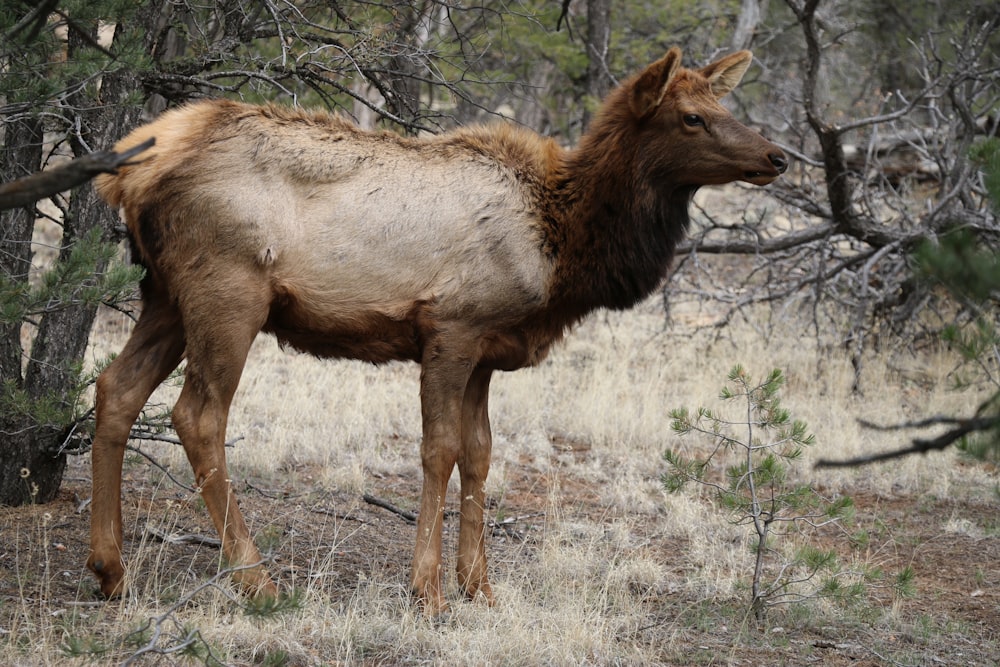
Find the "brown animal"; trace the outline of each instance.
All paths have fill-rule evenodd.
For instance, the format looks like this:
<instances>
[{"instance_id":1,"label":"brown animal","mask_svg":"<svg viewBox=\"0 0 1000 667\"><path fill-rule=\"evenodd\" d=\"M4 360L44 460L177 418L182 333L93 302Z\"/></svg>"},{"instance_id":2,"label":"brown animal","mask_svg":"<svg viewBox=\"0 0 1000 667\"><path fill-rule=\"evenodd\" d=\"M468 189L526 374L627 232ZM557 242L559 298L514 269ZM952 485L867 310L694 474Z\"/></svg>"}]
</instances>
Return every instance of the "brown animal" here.
<instances>
[{"instance_id":1,"label":"brown animal","mask_svg":"<svg viewBox=\"0 0 1000 667\"><path fill-rule=\"evenodd\" d=\"M151 391L186 357L186 379L172 416L230 564L243 567L233 577L258 595L276 593L237 506L228 476L223 445L228 413L250 347L259 330L312 355L384 362L403 358L421 363L423 486L411 576L412 590L430 614L446 608L441 587L441 536L447 484L456 463L461 476L461 513L457 568L461 588L468 597L493 601L484 547L484 487L492 451L487 399L491 374L537 364L569 327L595 308L628 308L657 288L687 227L689 199L699 186L742 181L764 186L785 170L788 161L779 148L739 123L717 102L737 84L752 61L749 51L734 53L696 71L683 68L676 48L612 92L577 149L565 150L546 137L509 125L471 127L421 140L365 131L334 115L216 100L185 105L134 131L114 148L121 152L153 136L157 141L144 160L96 182L102 197L122 209L137 260L145 266L142 314L125 348L97 381L97 423L93 449L93 492L90 566L108 597L124 589L120 492L123 454L130 428Z\"/></svg>"}]
</instances>

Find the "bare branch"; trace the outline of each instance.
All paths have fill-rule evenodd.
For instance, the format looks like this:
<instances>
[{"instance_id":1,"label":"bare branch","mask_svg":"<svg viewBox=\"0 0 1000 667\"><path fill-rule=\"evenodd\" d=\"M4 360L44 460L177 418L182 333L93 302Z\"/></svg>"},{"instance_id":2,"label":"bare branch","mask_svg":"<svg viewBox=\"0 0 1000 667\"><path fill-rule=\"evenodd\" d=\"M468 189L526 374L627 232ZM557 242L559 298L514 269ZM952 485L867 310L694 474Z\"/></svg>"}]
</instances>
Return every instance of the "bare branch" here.
<instances>
[{"instance_id":1,"label":"bare branch","mask_svg":"<svg viewBox=\"0 0 1000 667\"><path fill-rule=\"evenodd\" d=\"M363 498L365 502L382 508L394 513L411 523L417 522L417 514L404 510L384 500L368 494L363 494Z\"/></svg>"},{"instance_id":2,"label":"bare branch","mask_svg":"<svg viewBox=\"0 0 1000 667\"><path fill-rule=\"evenodd\" d=\"M24 30L28 31L23 40L26 43L33 41L47 22L49 14L55 10L59 0L42 0L16 24L7 32L6 39L11 40Z\"/></svg>"},{"instance_id":3,"label":"bare branch","mask_svg":"<svg viewBox=\"0 0 1000 667\"><path fill-rule=\"evenodd\" d=\"M763 239L757 238L752 241L735 240L709 241L701 239L694 239L684 242L678 246L677 255L680 256L695 252L710 254L759 254L764 255L792 249L809 243L826 239L832 234L834 228L831 223L822 223L815 226L800 230L794 231L772 239ZM747 231L744 227L734 226L728 229L740 231Z\"/></svg>"},{"instance_id":4,"label":"bare branch","mask_svg":"<svg viewBox=\"0 0 1000 667\"><path fill-rule=\"evenodd\" d=\"M1000 417L992 416L990 417L976 417L967 419L944 417L935 417L915 422L891 426L879 425L861 420L858 421L865 427L884 431L908 428L924 428L935 425L950 424L955 426L938 436L930 439L913 438L911 446L891 451L844 460L819 459L814 467L823 468L854 467L906 457L912 454L943 450L962 438L973 433L997 429L1000 425Z\"/></svg>"},{"instance_id":5,"label":"bare branch","mask_svg":"<svg viewBox=\"0 0 1000 667\"><path fill-rule=\"evenodd\" d=\"M154 145L156 139L152 138L122 153L110 151L100 151L77 158L65 164L0 185L0 210L29 206L40 200L79 186L100 173L115 173L119 167L134 163L131 159Z\"/></svg>"},{"instance_id":6,"label":"bare branch","mask_svg":"<svg viewBox=\"0 0 1000 667\"><path fill-rule=\"evenodd\" d=\"M222 544L221 539L197 533L179 534L171 533L153 525L147 522L146 528L146 532L158 540L162 542L170 544L183 545L187 544L192 545L208 546L215 548L221 548Z\"/></svg>"},{"instance_id":7,"label":"bare branch","mask_svg":"<svg viewBox=\"0 0 1000 667\"><path fill-rule=\"evenodd\" d=\"M147 459L153 466L159 469L175 484L179 487L191 493L195 493L196 489L186 484L175 477L173 475L166 466L162 464L146 452L137 447L129 445L128 444L127 449L136 453Z\"/></svg>"}]
</instances>

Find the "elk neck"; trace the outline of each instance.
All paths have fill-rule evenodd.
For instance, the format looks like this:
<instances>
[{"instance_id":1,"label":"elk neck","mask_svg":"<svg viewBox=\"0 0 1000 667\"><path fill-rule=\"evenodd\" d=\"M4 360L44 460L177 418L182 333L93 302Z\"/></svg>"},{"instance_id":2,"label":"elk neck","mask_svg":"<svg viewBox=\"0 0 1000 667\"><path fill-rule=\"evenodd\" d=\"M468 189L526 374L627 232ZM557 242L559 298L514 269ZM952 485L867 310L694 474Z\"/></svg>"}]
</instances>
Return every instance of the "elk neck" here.
<instances>
[{"instance_id":1,"label":"elk neck","mask_svg":"<svg viewBox=\"0 0 1000 667\"><path fill-rule=\"evenodd\" d=\"M634 133L618 132L615 127L600 122L582 139L578 148L563 154L562 159L550 173L547 190L546 250L554 260L556 268L552 294L553 300L572 310L587 312L598 308L627 309L651 294L661 283L673 259L675 248L686 232L689 222L689 204L698 186L674 183L668 174L659 172L642 157L646 151Z\"/></svg>"}]
</instances>

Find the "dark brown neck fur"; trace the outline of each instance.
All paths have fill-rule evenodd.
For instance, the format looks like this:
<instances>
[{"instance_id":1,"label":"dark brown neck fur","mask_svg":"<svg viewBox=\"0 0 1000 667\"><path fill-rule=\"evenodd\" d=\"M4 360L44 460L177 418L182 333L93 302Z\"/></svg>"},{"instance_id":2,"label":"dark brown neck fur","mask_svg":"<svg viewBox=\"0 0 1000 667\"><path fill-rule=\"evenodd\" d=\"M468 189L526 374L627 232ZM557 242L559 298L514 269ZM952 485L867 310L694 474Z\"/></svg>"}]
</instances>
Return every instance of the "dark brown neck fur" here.
<instances>
[{"instance_id":1,"label":"dark brown neck fur","mask_svg":"<svg viewBox=\"0 0 1000 667\"><path fill-rule=\"evenodd\" d=\"M553 257L557 265L553 301L571 309L586 312L597 308L626 309L653 292L662 281L673 258L675 248L686 232L689 220L688 207L696 187L675 183L652 162L644 159L641 122L626 116L627 105L618 96L624 92L620 89L606 101L604 109L576 150L565 154L561 164L550 172L547 235L547 250Z\"/></svg>"}]
</instances>

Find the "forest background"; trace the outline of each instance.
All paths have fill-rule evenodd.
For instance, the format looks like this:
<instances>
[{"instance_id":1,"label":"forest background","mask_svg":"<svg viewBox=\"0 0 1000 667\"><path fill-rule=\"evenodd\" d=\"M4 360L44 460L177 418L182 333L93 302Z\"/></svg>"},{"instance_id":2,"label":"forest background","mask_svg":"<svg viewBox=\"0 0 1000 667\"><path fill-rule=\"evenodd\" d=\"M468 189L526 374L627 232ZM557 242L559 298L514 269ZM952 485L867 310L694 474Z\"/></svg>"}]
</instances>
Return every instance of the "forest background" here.
<instances>
[{"instance_id":1,"label":"forest background","mask_svg":"<svg viewBox=\"0 0 1000 667\"><path fill-rule=\"evenodd\" d=\"M220 96L338 109L366 127L386 127L405 133L436 132L475 122L517 122L572 146L610 87L675 45L683 47L686 65L697 66L733 49L752 48L756 64L728 103L737 117L779 143L795 160L788 175L762 193L738 192L736 205L722 210L699 198L692 233L654 310L666 327L688 327L709 342L750 330L760 341L795 330L824 356L848 361L847 389L854 397L884 393L884 365L951 351L956 360L944 380L978 392L947 414L933 404L922 414L889 417L939 427L921 446L945 446L992 427L997 385L995 352L997 220L987 192L1000 116L998 15L991 3L975 0L948 2L750 0L645 3L595 0L558 3L330 2L251 0L212 3L45 0L39 3L6 3L0 10L0 122L0 182L10 182L108 148L131 127L184 100ZM119 260L123 230L115 214L85 186L0 212L0 502L8 506L43 504L58 497L71 457L86 455L92 423L89 386L100 363L85 354L99 307L131 312L138 274ZM153 430L170 425L159 413Z\"/></svg>"}]
</instances>

